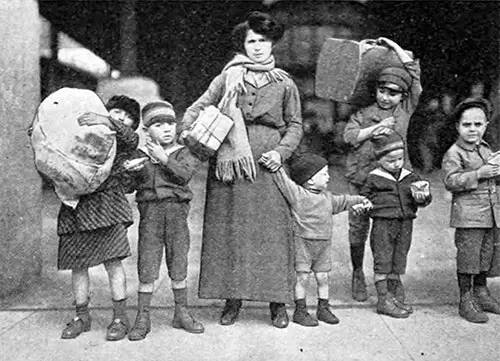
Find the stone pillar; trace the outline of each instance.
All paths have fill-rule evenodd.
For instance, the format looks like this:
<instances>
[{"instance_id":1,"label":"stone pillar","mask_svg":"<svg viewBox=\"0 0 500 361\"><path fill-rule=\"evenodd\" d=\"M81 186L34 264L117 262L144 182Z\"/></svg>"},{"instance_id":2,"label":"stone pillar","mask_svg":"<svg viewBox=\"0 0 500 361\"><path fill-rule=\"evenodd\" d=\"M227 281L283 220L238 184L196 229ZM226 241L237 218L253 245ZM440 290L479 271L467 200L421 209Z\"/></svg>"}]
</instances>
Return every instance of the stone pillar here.
<instances>
[{"instance_id":1,"label":"stone pillar","mask_svg":"<svg viewBox=\"0 0 500 361\"><path fill-rule=\"evenodd\" d=\"M34 167L33 154L27 131L30 126L40 99L39 44L39 23L38 2L34 0L10 0L0 2L0 76L0 131L1 135L0 150L0 298L20 289L41 273L41 260L40 243L42 232L41 201L42 191L40 178Z\"/></svg>"}]
</instances>

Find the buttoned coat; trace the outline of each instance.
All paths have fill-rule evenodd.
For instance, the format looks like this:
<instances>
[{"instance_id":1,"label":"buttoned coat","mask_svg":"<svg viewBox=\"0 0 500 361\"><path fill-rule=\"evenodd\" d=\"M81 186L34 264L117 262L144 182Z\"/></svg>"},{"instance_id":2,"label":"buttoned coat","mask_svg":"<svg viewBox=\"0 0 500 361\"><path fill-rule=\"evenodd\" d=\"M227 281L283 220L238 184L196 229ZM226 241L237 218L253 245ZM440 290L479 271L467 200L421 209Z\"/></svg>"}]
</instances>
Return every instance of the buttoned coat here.
<instances>
[{"instance_id":1,"label":"buttoned coat","mask_svg":"<svg viewBox=\"0 0 500 361\"><path fill-rule=\"evenodd\" d=\"M221 183L215 175L216 158L210 158L207 180L199 287L199 298L225 299L232 298L260 301L288 303L293 302L293 288L295 281L292 219L286 201L273 181L271 173L257 162L263 153L274 150L280 154L282 162L286 161L299 144L303 134L300 101L298 90L292 79L287 77L283 81L271 82L258 87L245 79L245 93L238 96L237 105L242 112L253 157L256 162L257 174L254 182L239 178L230 184ZM206 92L191 106L187 109L183 120L182 129L188 129L197 117L201 110L209 105L217 105L225 93L225 71L213 80Z\"/></svg>"},{"instance_id":2,"label":"buttoned coat","mask_svg":"<svg viewBox=\"0 0 500 361\"><path fill-rule=\"evenodd\" d=\"M498 179L494 178L484 179L478 179L477 169L486 164L488 159L492 152L488 144L482 140L479 145L469 144L459 138L449 149L444 156L442 164L443 178L446 189L452 193L452 199L450 219L450 226L456 228L490 228L494 226L494 221L498 227L500 219L499 186L497 185Z\"/></svg>"}]
</instances>

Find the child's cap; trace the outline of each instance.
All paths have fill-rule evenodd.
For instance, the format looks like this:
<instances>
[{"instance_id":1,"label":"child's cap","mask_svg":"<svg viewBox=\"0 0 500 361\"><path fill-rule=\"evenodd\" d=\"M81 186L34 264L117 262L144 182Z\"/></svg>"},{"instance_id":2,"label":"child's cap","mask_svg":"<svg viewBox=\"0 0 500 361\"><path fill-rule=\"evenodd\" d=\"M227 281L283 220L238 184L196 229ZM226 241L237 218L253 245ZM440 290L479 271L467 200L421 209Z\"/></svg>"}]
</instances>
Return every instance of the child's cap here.
<instances>
[{"instance_id":1,"label":"child's cap","mask_svg":"<svg viewBox=\"0 0 500 361\"><path fill-rule=\"evenodd\" d=\"M380 73L378 79L378 83L390 83L395 84L400 87L402 92L407 92L412 82L412 78L406 69L399 67L385 67Z\"/></svg>"},{"instance_id":2,"label":"child's cap","mask_svg":"<svg viewBox=\"0 0 500 361\"><path fill-rule=\"evenodd\" d=\"M172 123L176 121L176 116L173 107L170 103L166 101L158 100L146 104L142 110L142 118L144 127L148 128L152 125L156 123L163 122Z\"/></svg>"},{"instance_id":3,"label":"child's cap","mask_svg":"<svg viewBox=\"0 0 500 361\"><path fill-rule=\"evenodd\" d=\"M466 109L473 108L479 108L483 110L486 116L487 123L490 119L492 114L492 108L491 103L487 100L481 97L470 97L465 99L456 106L451 115L451 116L455 123L458 123L460 119L462 114Z\"/></svg>"},{"instance_id":4,"label":"child's cap","mask_svg":"<svg viewBox=\"0 0 500 361\"><path fill-rule=\"evenodd\" d=\"M138 128L140 121L140 105L136 100L124 95L116 95L111 97L108 101L105 106L108 111L112 109L121 109L127 112L133 120L132 129L135 130Z\"/></svg>"},{"instance_id":5,"label":"child's cap","mask_svg":"<svg viewBox=\"0 0 500 361\"><path fill-rule=\"evenodd\" d=\"M394 131L386 135L382 135L371 139L373 145L374 153L377 159L379 159L385 155L397 149L405 149L405 147L403 139L399 133Z\"/></svg>"},{"instance_id":6,"label":"child's cap","mask_svg":"<svg viewBox=\"0 0 500 361\"><path fill-rule=\"evenodd\" d=\"M313 153L303 153L298 155L291 160L290 169L290 176L293 181L300 185L304 183L312 177L323 168L328 165L327 160L321 156Z\"/></svg>"}]
</instances>

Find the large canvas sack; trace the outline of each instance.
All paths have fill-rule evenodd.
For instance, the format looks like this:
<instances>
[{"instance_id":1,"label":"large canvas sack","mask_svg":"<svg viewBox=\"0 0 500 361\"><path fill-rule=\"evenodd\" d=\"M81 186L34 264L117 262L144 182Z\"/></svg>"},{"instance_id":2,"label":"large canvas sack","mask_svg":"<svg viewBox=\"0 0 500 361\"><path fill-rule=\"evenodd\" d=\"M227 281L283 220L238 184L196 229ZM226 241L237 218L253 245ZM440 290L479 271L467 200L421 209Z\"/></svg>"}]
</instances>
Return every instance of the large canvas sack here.
<instances>
[{"instance_id":1,"label":"large canvas sack","mask_svg":"<svg viewBox=\"0 0 500 361\"><path fill-rule=\"evenodd\" d=\"M116 143L115 132L103 125L83 126L78 125L77 118L85 112L92 112L108 116L108 112L100 98L93 91L81 89L63 88L53 93L41 102L34 119L31 138L35 156L35 165L38 171L50 180L53 184L57 195L63 203L75 208L81 195L92 193L106 180L110 173L116 153Z\"/></svg>"},{"instance_id":2,"label":"large canvas sack","mask_svg":"<svg viewBox=\"0 0 500 361\"><path fill-rule=\"evenodd\" d=\"M377 45L375 40L367 39L359 42L352 40L328 38L323 45L318 60L316 72L315 91L318 97L351 104L358 107L364 107L374 102L374 91L378 75L383 68L391 66L404 67L395 51L385 46ZM407 52L413 59L413 54L408 51Z\"/></svg>"}]
</instances>

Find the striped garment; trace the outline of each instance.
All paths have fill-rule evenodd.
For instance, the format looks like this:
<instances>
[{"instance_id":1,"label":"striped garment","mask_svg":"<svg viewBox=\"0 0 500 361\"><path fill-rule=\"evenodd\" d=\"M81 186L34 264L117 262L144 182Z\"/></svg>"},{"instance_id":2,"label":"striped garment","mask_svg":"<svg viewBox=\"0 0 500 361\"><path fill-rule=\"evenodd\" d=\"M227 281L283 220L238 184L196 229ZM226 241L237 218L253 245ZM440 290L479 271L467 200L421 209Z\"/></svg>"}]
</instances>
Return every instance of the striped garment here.
<instances>
[{"instance_id":1,"label":"striped garment","mask_svg":"<svg viewBox=\"0 0 500 361\"><path fill-rule=\"evenodd\" d=\"M116 224L116 225L91 231L74 233L61 236L59 241L58 264L58 269L62 270L80 268L87 268L102 264L103 262L115 259L122 259L127 257L131 254L127 236L127 228L122 224Z\"/></svg>"}]
</instances>

